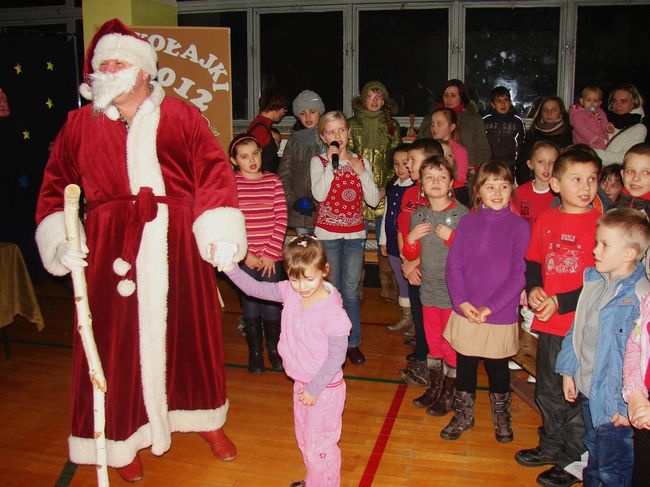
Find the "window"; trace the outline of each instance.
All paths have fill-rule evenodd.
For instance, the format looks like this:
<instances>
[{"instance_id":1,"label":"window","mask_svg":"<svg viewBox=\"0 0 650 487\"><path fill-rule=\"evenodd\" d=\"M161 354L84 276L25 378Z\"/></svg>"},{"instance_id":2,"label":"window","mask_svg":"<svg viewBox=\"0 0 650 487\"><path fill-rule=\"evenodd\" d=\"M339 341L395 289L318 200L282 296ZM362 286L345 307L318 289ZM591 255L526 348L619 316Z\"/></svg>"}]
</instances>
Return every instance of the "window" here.
<instances>
[{"instance_id":1,"label":"window","mask_svg":"<svg viewBox=\"0 0 650 487\"><path fill-rule=\"evenodd\" d=\"M560 8L468 8L466 12L466 23L465 82L479 108L485 111L489 106L489 93L495 86L502 85L510 90L513 103L519 114L526 117L533 116L542 97L557 94L558 58L560 15Z\"/></svg>"},{"instance_id":2,"label":"window","mask_svg":"<svg viewBox=\"0 0 650 487\"><path fill-rule=\"evenodd\" d=\"M245 11L239 12L206 13L178 14L178 26L208 27L229 27L231 31L231 70L233 119L247 119L248 72L247 67L247 15Z\"/></svg>"},{"instance_id":3,"label":"window","mask_svg":"<svg viewBox=\"0 0 650 487\"><path fill-rule=\"evenodd\" d=\"M319 94L327 110L341 110L343 102L343 13L339 11L335 12L269 13L260 13L260 54L261 88L274 87L281 89L287 96L290 102L303 90L310 89Z\"/></svg>"},{"instance_id":4,"label":"window","mask_svg":"<svg viewBox=\"0 0 650 487\"><path fill-rule=\"evenodd\" d=\"M608 94L614 86L624 83L633 83L647 100L650 96L650 31L647 24L650 17L650 5L645 5L628 6L596 7L578 7L578 23L576 47L576 58L574 96L578 98L583 87L590 84L596 84L604 90L603 109L606 105Z\"/></svg>"},{"instance_id":5,"label":"window","mask_svg":"<svg viewBox=\"0 0 650 487\"><path fill-rule=\"evenodd\" d=\"M412 114L419 116L425 115L431 107L438 92L447 79L448 63L448 9L359 11L359 90L367 81L378 80L385 84L391 97L397 102L399 109L398 115L405 116Z\"/></svg>"}]
</instances>

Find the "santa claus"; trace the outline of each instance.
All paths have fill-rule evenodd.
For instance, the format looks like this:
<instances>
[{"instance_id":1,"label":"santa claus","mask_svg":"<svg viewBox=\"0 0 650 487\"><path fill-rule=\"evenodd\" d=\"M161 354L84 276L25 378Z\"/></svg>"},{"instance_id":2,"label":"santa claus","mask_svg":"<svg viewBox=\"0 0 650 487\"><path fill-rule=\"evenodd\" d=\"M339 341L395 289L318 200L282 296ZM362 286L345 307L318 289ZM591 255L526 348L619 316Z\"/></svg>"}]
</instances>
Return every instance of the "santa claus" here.
<instances>
[{"instance_id":1,"label":"santa claus","mask_svg":"<svg viewBox=\"0 0 650 487\"><path fill-rule=\"evenodd\" d=\"M247 251L244 219L237 207L235 179L228 161L199 111L178 99L168 98L156 80L157 60L154 49L116 18L102 25L87 50L81 93L94 102L70 113L55 143L46 168L38 203L36 239L45 268L54 275L66 275L72 268L86 267L89 298L97 346L107 380L106 413L107 462L127 480L138 480L144 475L137 451L149 447L158 456L170 449L172 432L198 432L210 445L215 456L225 460L234 459L237 451L223 431L228 408L219 305L211 249L216 241L236 244L232 261L240 261ZM73 352L72 432L69 438L69 459L78 464L95 464L92 389L79 335L75 333ZM65 238L62 191L69 182L81 185L86 200L84 225L86 246L81 252L72 250Z\"/></svg>"}]
</instances>

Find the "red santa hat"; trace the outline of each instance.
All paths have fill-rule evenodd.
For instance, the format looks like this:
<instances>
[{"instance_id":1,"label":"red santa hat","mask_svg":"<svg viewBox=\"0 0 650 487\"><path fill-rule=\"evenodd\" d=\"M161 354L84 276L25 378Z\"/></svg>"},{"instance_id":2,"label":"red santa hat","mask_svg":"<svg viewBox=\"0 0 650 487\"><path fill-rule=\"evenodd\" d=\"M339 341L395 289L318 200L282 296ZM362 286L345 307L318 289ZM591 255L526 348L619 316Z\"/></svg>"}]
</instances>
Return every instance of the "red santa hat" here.
<instances>
[{"instance_id":1,"label":"red santa hat","mask_svg":"<svg viewBox=\"0 0 650 487\"><path fill-rule=\"evenodd\" d=\"M88 47L85 58L83 74L84 81L88 81L88 75L98 70L101 63L106 60L115 59L126 62L139 68L151 75L152 79L157 76L157 55L151 44L132 31L119 19L115 18L104 23L95 34Z\"/></svg>"}]
</instances>

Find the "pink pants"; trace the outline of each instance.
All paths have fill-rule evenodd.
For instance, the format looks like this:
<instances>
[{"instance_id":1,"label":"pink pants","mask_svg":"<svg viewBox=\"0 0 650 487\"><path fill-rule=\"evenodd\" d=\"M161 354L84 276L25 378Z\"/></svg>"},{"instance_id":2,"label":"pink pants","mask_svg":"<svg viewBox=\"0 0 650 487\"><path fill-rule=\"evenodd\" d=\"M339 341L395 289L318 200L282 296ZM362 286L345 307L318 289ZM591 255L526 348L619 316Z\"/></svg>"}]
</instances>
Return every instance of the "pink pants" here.
<instances>
[{"instance_id":1,"label":"pink pants","mask_svg":"<svg viewBox=\"0 0 650 487\"><path fill-rule=\"evenodd\" d=\"M305 385L298 381L294 382L294 419L296 439L303 456L307 471L305 482L308 487L340 487L341 452L338 446L342 428L342 416L346 395L346 385L342 379L336 386L331 385L324 389L313 406L305 406L298 399L298 392Z\"/></svg>"},{"instance_id":2,"label":"pink pants","mask_svg":"<svg viewBox=\"0 0 650 487\"><path fill-rule=\"evenodd\" d=\"M446 339L442 336L452 311L452 308L445 309L432 306L423 306L423 317L425 334L430 356L436 358L442 358L449 366L456 367L456 353L452 348Z\"/></svg>"}]
</instances>

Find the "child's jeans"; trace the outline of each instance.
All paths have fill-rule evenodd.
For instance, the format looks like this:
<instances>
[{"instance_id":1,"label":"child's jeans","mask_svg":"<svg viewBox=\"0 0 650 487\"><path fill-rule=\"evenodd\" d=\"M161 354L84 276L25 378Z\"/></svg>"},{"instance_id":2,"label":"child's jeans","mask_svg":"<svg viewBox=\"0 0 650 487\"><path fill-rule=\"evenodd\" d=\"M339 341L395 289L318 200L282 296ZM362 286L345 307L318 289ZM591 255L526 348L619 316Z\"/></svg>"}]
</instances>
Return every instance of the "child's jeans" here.
<instances>
[{"instance_id":1,"label":"child's jeans","mask_svg":"<svg viewBox=\"0 0 650 487\"><path fill-rule=\"evenodd\" d=\"M342 379L336 383L328 385L319 395L315 404L311 406L305 406L298 400L298 392L306 385L299 381L295 381L293 399L295 432L298 445L302 453L307 472L305 479L306 485L310 487L340 487L341 452L338 446L342 428L342 416L346 395L346 384Z\"/></svg>"},{"instance_id":2,"label":"child's jeans","mask_svg":"<svg viewBox=\"0 0 650 487\"><path fill-rule=\"evenodd\" d=\"M240 293L240 298L244 319L261 318L266 321L280 321L282 308L280 304L275 302L267 301L248 296L244 293ZM263 277L260 270L250 268L242 262L239 267L247 274L259 281L264 282L279 282L281 277L282 268L282 264L279 260L275 266L275 272L270 276Z\"/></svg>"},{"instance_id":3,"label":"child's jeans","mask_svg":"<svg viewBox=\"0 0 650 487\"><path fill-rule=\"evenodd\" d=\"M401 269L402 262L399 256L394 256L389 254L388 257L390 265L398 285L399 293L400 298L408 299L408 282L404 276Z\"/></svg>"},{"instance_id":4,"label":"child's jeans","mask_svg":"<svg viewBox=\"0 0 650 487\"><path fill-rule=\"evenodd\" d=\"M617 427L610 423L601 424L597 428L593 428L589 406L589 399L582 395L585 429L585 434L583 441L589 452L588 462L583 472L583 481L584 487L627 487L631 486L634 458L633 431L631 427L621 426Z\"/></svg>"},{"instance_id":5,"label":"child's jeans","mask_svg":"<svg viewBox=\"0 0 650 487\"><path fill-rule=\"evenodd\" d=\"M452 308L441 308L433 306L422 306L424 329L429 352L429 356L443 359L446 364L452 367L456 367L456 352L452 348L448 341L442 336L452 311Z\"/></svg>"}]
</instances>

